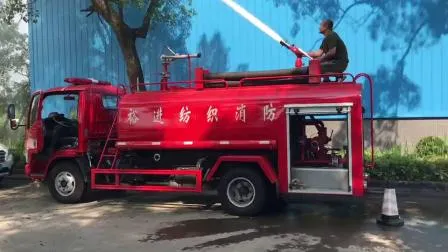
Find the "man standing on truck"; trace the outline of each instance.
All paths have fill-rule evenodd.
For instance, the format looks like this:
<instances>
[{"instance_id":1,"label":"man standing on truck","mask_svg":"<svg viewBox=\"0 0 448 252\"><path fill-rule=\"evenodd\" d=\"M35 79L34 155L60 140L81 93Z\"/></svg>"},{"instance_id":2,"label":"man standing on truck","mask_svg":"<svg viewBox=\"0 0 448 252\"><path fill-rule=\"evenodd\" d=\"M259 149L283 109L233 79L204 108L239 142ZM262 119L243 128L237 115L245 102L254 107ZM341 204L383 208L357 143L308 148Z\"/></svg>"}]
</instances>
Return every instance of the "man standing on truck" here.
<instances>
[{"instance_id":1,"label":"man standing on truck","mask_svg":"<svg viewBox=\"0 0 448 252\"><path fill-rule=\"evenodd\" d=\"M322 73L327 73L332 72L337 73L341 73L345 71L348 65L348 55L346 47L343 41L336 32L333 31L333 20L327 19L321 22L319 29L320 33L324 35L324 38L320 47L317 51L309 52L310 56L321 61Z\"/></svg>"}]
</instances>

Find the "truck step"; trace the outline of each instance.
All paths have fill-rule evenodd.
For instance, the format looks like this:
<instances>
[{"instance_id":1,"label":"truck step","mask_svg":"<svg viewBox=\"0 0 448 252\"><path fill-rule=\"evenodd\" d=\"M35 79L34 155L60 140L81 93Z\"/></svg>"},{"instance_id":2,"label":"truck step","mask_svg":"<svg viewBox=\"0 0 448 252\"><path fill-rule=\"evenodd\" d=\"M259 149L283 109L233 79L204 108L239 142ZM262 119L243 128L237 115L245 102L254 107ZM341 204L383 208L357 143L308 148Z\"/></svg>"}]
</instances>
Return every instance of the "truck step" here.
<instances>
[{"instance_id":1,"label":"truck step","mask_svg":"<svg viewBox=\"0 0 448 252\"><path fill-rule=\"evenodd\" d=\"M141 185L137 186L123 185L100 185L96 184L91 186L92 189L101 190L125 190L146 191L167 192L201 192L202 188L197 187L199 186L193 187L174 187L170 186L148 185Z\"/></svg>"},{"instance_id":2,"label":"truck step","mask_svg":"<svg viewBox=\"0 0 448 252\"><path fill-rule=\"evenodd\" d=\"M114 190L129 190L148 191L181 192L202 192L202 174L200 170L190 170L154 169L119 169L95 168L91 168L91 189ZM160 182L150 182L149 181L150 185L146 184L138 185L129 185L121 183L111 184L96 184L96 175L105 174L115 175L116 179L120 182L120 176L123 175L174 175L178 176L180 175L193 177L195 181L194 185L188 184L182 185L175 183L171 182L167 182L163 183L165 185L160 185Z\"/></svg>"}]
</instances>

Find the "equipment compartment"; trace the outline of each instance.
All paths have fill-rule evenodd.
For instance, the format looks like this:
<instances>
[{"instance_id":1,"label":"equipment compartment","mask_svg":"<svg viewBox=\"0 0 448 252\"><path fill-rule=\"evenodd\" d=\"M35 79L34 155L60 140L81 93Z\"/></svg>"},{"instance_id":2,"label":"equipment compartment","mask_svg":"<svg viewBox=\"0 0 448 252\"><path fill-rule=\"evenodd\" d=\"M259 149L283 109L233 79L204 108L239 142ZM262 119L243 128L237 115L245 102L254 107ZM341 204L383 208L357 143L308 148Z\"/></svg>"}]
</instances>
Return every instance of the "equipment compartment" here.
<instances>
[{"instance_id":1,"label":"equipment compartment","mask_svg":"<svg viewBox=\"0 0 448 252\"><path fill-rule=\"evenodd\" d=\"M351 104L317 104L315 105L290 105L286 106L288 151L288 171L289 191L295 193L317 193L340 194L351 194L351 141L350 112Z\"/></svg>"}]
</instances>

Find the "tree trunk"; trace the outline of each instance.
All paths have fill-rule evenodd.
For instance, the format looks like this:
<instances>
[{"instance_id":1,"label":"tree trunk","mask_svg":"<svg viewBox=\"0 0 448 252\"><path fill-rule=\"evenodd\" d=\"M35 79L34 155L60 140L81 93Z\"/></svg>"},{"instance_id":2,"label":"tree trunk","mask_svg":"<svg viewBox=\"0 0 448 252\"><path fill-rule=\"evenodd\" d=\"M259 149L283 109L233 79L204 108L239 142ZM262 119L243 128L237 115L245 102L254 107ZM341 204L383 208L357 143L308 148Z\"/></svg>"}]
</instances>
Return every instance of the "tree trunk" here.
<instances>
[{"instance_id":1,"label":"tree trunk","mask_svg":"<svg viewBox=\"0 0 448 252\"><path fill-rule=\"evenodd\" d=\"M124 59L126 64L128 79L130 86L133 91L137 90L137 86L139 86L138 89L142 91L145 90L145 85L139 85L140 83L144 83L144 77L140 59L137 51L136 44L136 39L134 35L129 32L122 34L116 33Z\"/></svg>"}]
</instances>

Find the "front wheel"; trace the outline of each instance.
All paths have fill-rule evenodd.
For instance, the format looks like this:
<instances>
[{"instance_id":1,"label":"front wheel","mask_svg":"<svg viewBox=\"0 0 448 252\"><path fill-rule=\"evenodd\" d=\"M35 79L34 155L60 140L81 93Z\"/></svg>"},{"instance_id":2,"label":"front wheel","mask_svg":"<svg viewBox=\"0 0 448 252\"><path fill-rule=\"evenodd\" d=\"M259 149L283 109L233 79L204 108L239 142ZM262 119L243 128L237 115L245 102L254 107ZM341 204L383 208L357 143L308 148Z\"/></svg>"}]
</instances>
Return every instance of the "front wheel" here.
<instances>
[{"instance_id":1,"label":"front wheel","mask_svg":"<svg viewBox=\"0 0 448 252\"><path fill-rule=\"evenodd\" d=\"M76 203L80 201L84 195L86 190L86 184L83 179L83 178L78 166L73 163L69 162L60 162L50 171L48 184L50 193L58 202L63 203Z\"/></svg>"},{"instance_id":2,"label":"front wheel","mask_svg":"<svg viewBox=\"0 0 448 252\"><path fill-rule=\"evenodd\" d=\"M233 215L246 216L251 216L259 214L263 209L266 203L266 183L264 178L258 171L248 168L246 169L236 169L227 171L221 179L218 190L221 203L226 212Z\"/></svg>"}]
</instances>

